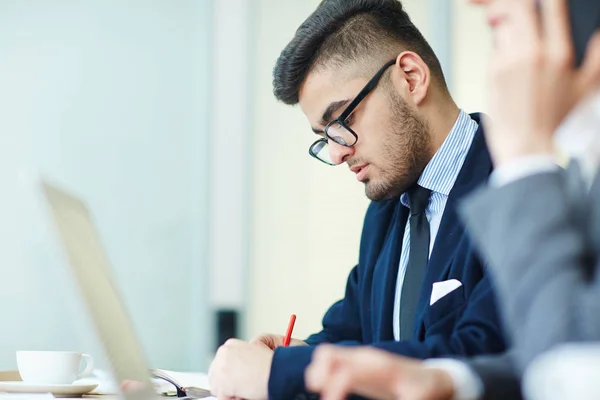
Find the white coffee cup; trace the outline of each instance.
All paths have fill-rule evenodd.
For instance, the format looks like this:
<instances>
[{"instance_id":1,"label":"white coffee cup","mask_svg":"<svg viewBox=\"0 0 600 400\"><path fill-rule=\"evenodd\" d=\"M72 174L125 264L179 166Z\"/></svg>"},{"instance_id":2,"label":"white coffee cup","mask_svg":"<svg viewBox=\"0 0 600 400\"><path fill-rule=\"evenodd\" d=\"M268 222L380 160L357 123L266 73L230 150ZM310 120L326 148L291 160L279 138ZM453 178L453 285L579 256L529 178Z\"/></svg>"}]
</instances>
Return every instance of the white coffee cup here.
<instances>
[{"instance_id":1,"label":"white coffee cup","mask_svg":"<svg viewBox=\"0 0 600 400\"><path fill-rule=\"evenodd\" d=\"M92 357L86 354L76 352L58 351L17 351L16 355L18 370L23 381L34 384L71 384L78 379L88 376L92 373L94 366ZM85 360L85 369L80 373L81 360Z\"/></svg>"}]
</instances>

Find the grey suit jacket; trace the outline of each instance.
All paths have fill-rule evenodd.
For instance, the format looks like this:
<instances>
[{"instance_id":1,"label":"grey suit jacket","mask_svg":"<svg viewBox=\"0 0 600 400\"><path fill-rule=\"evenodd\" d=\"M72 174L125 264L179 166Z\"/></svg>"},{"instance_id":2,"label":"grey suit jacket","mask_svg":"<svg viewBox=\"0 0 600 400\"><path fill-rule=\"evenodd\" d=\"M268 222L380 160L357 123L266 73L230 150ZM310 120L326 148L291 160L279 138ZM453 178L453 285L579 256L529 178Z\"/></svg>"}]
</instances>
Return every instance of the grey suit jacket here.
<instances>
[{"instance_id":1,"label":"grey suit jacket","mask_svg":"<svg viewBox=\"0 0 600 400\"><path fill-rule=\"evenodd\" d=\"M495 284L500 309L512 350L505 355L481 357L468 361L484 382L486 399L501 399L520 398L519 377L533 358L559 343L577 341L600 340L600 278L597 267L600 251L600 174L596 178L589 193L575 173L558 170L528 177L499 188L488 187L478 191L465 200L461 208L461 213L468 229L487 263Z\"/></svg>"}]
</instances>

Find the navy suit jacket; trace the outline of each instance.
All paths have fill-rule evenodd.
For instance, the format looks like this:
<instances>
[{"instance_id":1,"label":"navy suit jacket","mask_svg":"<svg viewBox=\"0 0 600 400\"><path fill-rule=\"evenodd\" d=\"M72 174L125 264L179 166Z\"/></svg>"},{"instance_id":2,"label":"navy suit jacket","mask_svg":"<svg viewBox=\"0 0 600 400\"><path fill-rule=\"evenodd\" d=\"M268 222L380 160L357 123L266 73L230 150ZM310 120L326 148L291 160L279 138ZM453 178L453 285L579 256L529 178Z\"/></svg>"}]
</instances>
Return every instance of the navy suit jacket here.
<instances>
[{"instance_id":1,"label":"navy suit jacket","mask_svg":"<svg viewBox=\"0 0 600 400\"><path fill-rule=\"evenodd\" d=\"M350 272L344 298L331 306L323 320L323 330L307 339L309 346L277 348L274 355L269 382L269 399L289 399L306 392L303 372L310 362L315 346L321 343L337 343L343 345L369 345L395 353L421 359L444 356L469 356L504 351L505 343L489 278L457 215L457 201L487 179L493 168L480 124L464 163L448 199L427 268L420 295L412 339L408 341L395 341L393 335L393 311L397 277L403 236L409 210L401 204L398 197L389 200L371 203L366 214L360 245L359 264ZM463 285L429 306L433 283L457 278ZM480 114L473 114L472 118L479 122Z\"/></svg>"}]
</instances>

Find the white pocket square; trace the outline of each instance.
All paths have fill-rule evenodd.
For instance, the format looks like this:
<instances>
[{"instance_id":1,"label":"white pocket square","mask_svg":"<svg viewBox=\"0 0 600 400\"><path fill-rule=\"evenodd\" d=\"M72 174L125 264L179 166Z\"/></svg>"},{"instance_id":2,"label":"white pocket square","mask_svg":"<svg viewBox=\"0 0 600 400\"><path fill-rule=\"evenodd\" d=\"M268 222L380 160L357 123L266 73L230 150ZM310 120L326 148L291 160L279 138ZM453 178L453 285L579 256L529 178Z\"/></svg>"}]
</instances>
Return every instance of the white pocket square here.
<instances>
[{"instance_id":1,"label":"white pocket square","mask_svg":"<svg viewBox=\"0 0 600 400\"><path fill-rule=\"evenodd\" d=\"M461 282L455 279L451 279L444 281L438 282L434 282L433 284L430 301L430 306L432 305L442 298L463 285Z\"/></svg>"}]
</instances>

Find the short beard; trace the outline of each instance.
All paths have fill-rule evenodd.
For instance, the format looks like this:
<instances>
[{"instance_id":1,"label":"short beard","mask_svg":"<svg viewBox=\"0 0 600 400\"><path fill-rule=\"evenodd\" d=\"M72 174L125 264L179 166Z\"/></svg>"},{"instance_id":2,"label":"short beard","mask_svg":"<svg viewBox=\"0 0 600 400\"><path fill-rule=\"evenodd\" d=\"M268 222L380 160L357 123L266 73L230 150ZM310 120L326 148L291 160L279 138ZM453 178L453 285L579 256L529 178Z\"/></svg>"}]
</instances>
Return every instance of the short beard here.
<instances>
[{"instance_id":1,"label":"short beard","mask_svg":"<svg viewBox=\"0 0 600 400\"><path fill-rule=\"evenodd\" d=\"M378 181L365 180L365 194L371 201L379 201L392 198L406 192L418 179L431 157L431 141L428 124L413 111L399 94L390 88L389 93L392 110L391 126L383 144L383 152L380 165L387 165L381 169L381 175Z\"/></svg>"}]
</instances>

